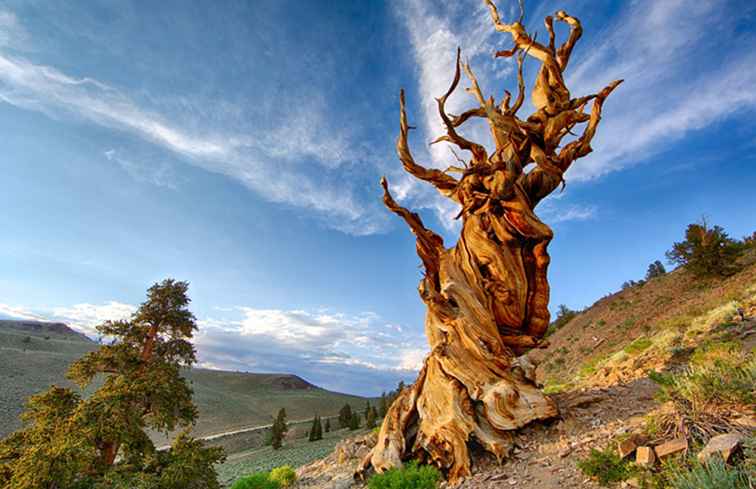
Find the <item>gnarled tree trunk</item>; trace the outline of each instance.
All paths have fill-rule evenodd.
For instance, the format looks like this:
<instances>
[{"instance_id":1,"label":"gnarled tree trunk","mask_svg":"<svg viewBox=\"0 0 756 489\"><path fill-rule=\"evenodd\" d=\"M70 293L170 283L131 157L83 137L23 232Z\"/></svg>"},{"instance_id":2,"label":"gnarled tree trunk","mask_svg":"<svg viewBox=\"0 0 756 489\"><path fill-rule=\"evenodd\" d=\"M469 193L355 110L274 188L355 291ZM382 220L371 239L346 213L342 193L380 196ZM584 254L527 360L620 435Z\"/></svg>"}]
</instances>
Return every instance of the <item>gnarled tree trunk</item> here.
<instances>
[{"instance_id":1,"label":"gnarled tree trunk","mask_svg":"<svg viewBox=\"0 0 756 489\"><path fill-rule=\"evenodd\" d=\"M407 140L409 128L402 91L400 129L397 150L405 171L435 186L442 194L461 204L462 234L455 247L445 249L442 238L424 226L418 215L398 205L391 196L386 179L382 179L385 206L404 219L417 238L417 250L426 271L418 292L428 308L425 327L431 350L415 383L401 392L389 410L380 430L377 445L363 462L358 473L362 475L372 465L378 472L401 465L403 461L413 457L443 468L452 484L470 474L469 444L473 439L500 459L509 453L513 431L532 421L556 416L556 405L537 388L531 370L518 356L540 344L549 322L547 269L549 262L547 246L554 234L536 215L533 208L563 182L562 175L574 160L591 152L590 143L599 122L603 101L622 80L613 82L597 94L572 99L562 76L582 29L578 20L559 10L555 17L571 26L569 38L556 48L552 16L544 19L549 35L548 46L537 42L526 33L520 21L503 24L492 0L486 0L496 30L511 34L515 48L495 53L497 57L517 56L519 92L513 103L508 92L500 103L485 98L469 65L463 66L478 105L457 116L447 114L443 106L460 81L461 69L458 51L455 76L448 92L438 99L439 113L447 132L434 142L449 142L470 153L463 167L442 171L417 165L410 153ZM497 150L490 156L482 145L466 140L456 129L474 116L487 119ZM527 54L543 63L531 94L536 111L524 121L516 116L524 100L523 61ZM582 134L562 146L562 140L579 123L587 123ZM592 101L590 114L583 110Z\"/></svg>"}]
</instances>

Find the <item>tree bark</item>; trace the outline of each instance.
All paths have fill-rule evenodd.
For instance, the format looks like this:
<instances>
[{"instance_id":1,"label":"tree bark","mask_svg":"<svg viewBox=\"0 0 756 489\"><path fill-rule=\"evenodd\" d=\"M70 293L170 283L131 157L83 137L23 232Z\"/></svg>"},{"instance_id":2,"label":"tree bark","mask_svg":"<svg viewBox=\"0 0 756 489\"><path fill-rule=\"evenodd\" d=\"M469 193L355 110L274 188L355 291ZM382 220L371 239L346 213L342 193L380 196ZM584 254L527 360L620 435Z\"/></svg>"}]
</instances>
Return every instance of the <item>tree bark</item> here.
<instances>
[{"instance_id":1,"label":"tree bark","mask_svg":"<svg viewBox=\"0 0 756 489\"><path fill-rule=\"evenodd\" d=\"M462 230L456 246L446 249L441 237L425 227L420 217L393 201L386 179L382 179L385 205L405 221L417 238L416 248L426 270L418 290L427 307L425 330L431 350L415 383L399 393L383 421L376 445L357 471L362 477L371 466L379 473L412 458L441 467L452 484L471 474L469 448L473 440L501 460L510 453L513 431L533 421L550 418L558 414L555 404L535 384L531 367L521 355L540 346L549 323L548 245L554 233L534 212L536 205L564 182L563 175L574 160L591 152L590 144L600 120L602 104L621 79L594 95L572 99L562 77L574 45L583 32L579 21L560 10L555 17L571 26L568 41L556 48L551 17L545 18L550 37L549 46L537 43L525 31L520 21L504 25L492 0L486 0L496 30L512 35L514 49L496 52L496 57L517 55L519 92L512 106L509 92L499 103L485 98L469 65L463 67L478 105L458 116L447 114L444 107L447 98L456 89L461 77L460 52L450 89L438 99L439 114L448 132L434 141L451 143L470 154L469 161L460 160L465 168L428 169L416 163L409 150L407 117L403 90L400 97L400 132L396 149L406 172L435 186L442 194L461 205ZM482 145L466 140L456 129L474 116L487 119L497 151L489 156ZM516 117L524 99L523 60L528 54L542 63L531 97L537 111L525 120ZM587 123L582 135L560 148L561 141L579 123ZM589 114L583 111L589 102L593 102ZM459 180L448 173L461 173Z\"/></svg>"}]
</instances>

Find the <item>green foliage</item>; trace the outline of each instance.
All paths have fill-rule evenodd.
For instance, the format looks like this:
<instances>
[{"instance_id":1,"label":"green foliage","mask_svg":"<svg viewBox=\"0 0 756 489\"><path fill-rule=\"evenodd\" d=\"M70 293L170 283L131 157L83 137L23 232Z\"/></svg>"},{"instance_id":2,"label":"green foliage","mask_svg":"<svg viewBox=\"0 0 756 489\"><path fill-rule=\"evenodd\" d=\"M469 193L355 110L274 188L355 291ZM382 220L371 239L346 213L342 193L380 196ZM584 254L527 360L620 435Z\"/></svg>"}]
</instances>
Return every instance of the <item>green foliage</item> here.
<instances>
[{"instance_id":1,"label":"green foliage","mask_svg":"<svg viewBox=\"0 0 756 489\"><path fill-rule=\"evenodd\" d=\"M327 433L331 431L330 418L328 418L326 419L325 428L325 432Z\"/></svg>"},{"instance_id":2,"label":"green foliage","mask_svg":"<svg viewBox=\"0 0 756 489\"><path fill-rule=\"evenodd\" d=\"M631 355L640 353L644 351L650 347L654 343L648 338L642 337L638 338L632 342L623 349L624 352Z\"/></svg>"},{"instance_id":3,"label":"green foliage","mask_svg":"<svg viewBox=\"0 0 756 489\"><path fill-rule=\"evenodd\" d=\"M597 479L602 486L606 486L611 483L618 482L625 480L632 476L635 471L628 460L623 460L614 450L606 449L602 451L595 449L591 449L589 456L578 461L577 465L580 470L586 475Z\"/></svg>"},{"instance_id":4,"label":"green foliage","mask_svg":"<svg viewBox=\"0 0 756 489\"><path fill-rule=\"evenodd\" d=\"M230 489L280 489L281 485L276 481L272 480L270 477L270 473L266 472L259 472L245 476L235 481L232 485Z\"/></svg>"},{"instance_id":5,"label":"green foliage","mask_svg":"<svg viewBox=\"0 0 756 489\"><path fill-rule=\"evenodd\" d=\"M323 436L322 424L319 416L315 416L310 430L308 439L312 442L314 441L321 440Z\"/></svg>"},{"instance_id":6,"label":"green foliage","mask_svg":"<svg viewBox=\"0 0 756 489\"><path fill-rule=\"evenodd\" d=\"M350 431L353 431L359 429L361 424L360 417L359 413L354 412L356 413L352 413L352 416L349 422L349 426L348 427Z\"/></svg>"},{"instance_id":7,"label":"green foliage","mask_svg":"<svg viewBox=\"0 0 756 489\"><path fill-rule=\"evenodd\" d=\"M351 406L347 402L341 409L339 413L338 421L339 425L339 428L349 428L351 420L353 416L352 414L352 410Z\"/></svg>"},{"instance_id":8,"label":"green foliage","mask_svg":"<svg viewBox=\"0 0 756 489\"><path fill-rule=\"evenodd\" d=\"M87 354L71 366L67 376L82 387L87 387L98 374L104 378L103 384L84 400L70 389L54 386L40 394L31 397L23 416L24 427L0 442L0 486L18 489L34 489L53 486L59 489L94 487L146 487L158 489L219 488L213 466L224 458L220 450L204 447L186 434L179 435L170 450L158 453L147 434L147 429L167 433L179 427L191 427L196 417L196 409L191 400L192 391L180 374L180 367L191 365L195 360L195 352L190 340L196 327L193 315L188 309L187 283L168 279L149 288L146 300L128 321L105 322L96 329L113 341Z\"/></svg>"},{"instance_id":9,"label":"green foliage","mask_svg":"<svg viewBox=\"0 0 756 489\"><path fill-rule=\"evenodd\" d=\"M672 400L683 405L688 410L696 411L705 410L708 403L712 402L736 404L750 406L756 403L753 387L756 383L756 359L753 354L743 354L735 343L711 343L702 346L694 353L687 369L679 374L671 375L657 375L651 378L662 386L660 394L663 400Z\"/></svg>"},{"instance_id":10,"label":"green foliage","mask_svg":"<svg viewBox=\"0 0 756 489\"><path fill-rule=\"evenodd\" d=\"M379 410L378 414L381 419L385 418L386 415L388 411L389 405L389 400L385 392L383 392L380 399L379 406Z\"/></svg>"},{"instance_id":11,"label":"green foliage","mask_svg":"<svg viewBox=\"0 0 756 489\"><path fill-rule=\"evenodd\" d=\"M661 261L657 260L648 265L647 273L645 277L646 281L656 278L660 277L666 274L666 270L664 266Z\"/></svg>"},{"instance_id":12,"label":"green foliage","mask_svg":"<svg viewBox=\"0 0 756 489\"><path fill-rule=\"evenodd\" d=\"M565 325L576 316L580 313L580 312L572 310L564 304L558 305L557 314L555 320L551 322L544 336L549 336L554 333Z\"/></svg>"},{"instance_id":13,"label":"green foliage","mask_svg":"<svg viewBox=\"0 0 756 489\"><path fill-rule=\"evenodd\" d=\"M288 465L296 469L301 466L323 458L332 453L338 443L346 437L355 435L355 432L340 430L333 430L329 433L325 433L323 439L311 443L305 438L292 440L280 449L276 450L269 446L257 448L242 452L235 453L233 459L218 466L218 471L221 482L228 485L240 477L252 473L262 471L268 471L283 465Z\"/></svg>"},{"instance_id":14,"label":"green foliage","mask_svg":"<svg viewBox=\"0 0 756 489\"><path fill-rule=\"evenodd\" d=\"M381 474L376 474L369 479L368 484L368 489L432 489L436 488L441 475L439 471L435 467L427 465L419 466L414 460L401 469L391 469Z\"/></svg>"},{"instance_id":15,"label":"green foliage","mask_svg":"<svg viewBox=\"0 0 756 489\"><path fill-rule=\"evenodd\" d=\"M671 467L666 469L667 474L663 474L668 481L668 487L675 489L748 489L752 487L749 483L749 477L743 468L726 465L720 457L715 457L704 465L694 461L690 467Z\"/></svg>"},{"instance_id":16,"label":"green foliage","mask_svg":"<svg viewBox=\"0 0 756 489\"><path fill-rule=\"evenodd\" d=\"M667 258L670 262L685 266L690 271L699 277L712 276L725 276L733 274L737 270L735 261L743 250L743 245L731 239L720 226L710 227L705 219L699 223L691 224L687 227L684 240L680 242L675 242L671 250L666 253Z\"/></svg>"},{"instance_id":17,"label":"green foliage","mask_svg":"<svg viewBox=\"0 0 756 489\"><path fill-rule=\"evenodd\" d=\"M285 465L271 470L270 475L270 479L278 483L282 488L288 487L292 485L296 482L297 478L295 470L289 465Z\"/></svg>"},{"instance_id":18,"label":"green foliage","mask_svg":"<svg viewBox=\"0 0 756 489\"><path fill-rule=\"evenodd\" d=\"M286 419L286 412L284 408L281 408L278 413L271 427L271 446L275 449L280 449L282 445L283 439L289 428Z\"/></svg>"},{"instance_id":19,"label":"green foliage","mask_svg":"<svg viewBox=\"0 0 756 489\"><path fill-rule=\"evenodd\" d=\"M367 429L372 429L376 427L376 422L378 415L375 407L371 406L368 401L368 405L365 414L366 426Z\"/></svg>"},{"instance_id":20,"label":"green foliage","mask_svg":"<svg viewBox=\"0 0 756 489\"><path fill-rule=\"evenodd\" d=\"M630 280L623 282L620 289L624 290L639 286L643 286L646 282L642 280L640 281Z\"/></svg>"}]
</instances>

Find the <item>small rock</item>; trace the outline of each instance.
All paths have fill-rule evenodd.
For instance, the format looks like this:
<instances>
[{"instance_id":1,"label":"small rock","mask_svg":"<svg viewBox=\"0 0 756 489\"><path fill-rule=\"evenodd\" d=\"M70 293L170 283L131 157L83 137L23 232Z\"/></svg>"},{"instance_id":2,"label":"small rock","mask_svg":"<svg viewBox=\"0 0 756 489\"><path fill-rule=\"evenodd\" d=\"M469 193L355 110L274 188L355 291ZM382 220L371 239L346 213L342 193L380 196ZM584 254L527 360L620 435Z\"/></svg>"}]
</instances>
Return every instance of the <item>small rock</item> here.
<instances>
[{"instance_id":1,"label":"small rock","mask_svg":"<svg viewBox=\"0 0 756 489\"><path fill-rule=\"evenodd\" d=\"M653 447L641 446L643 447L637 447L636 454L636 464L643 466L652 466L655 462L656 458Z\"/></svg>"},{"instance_id":2,"label":"small rock","mask_svg":"<svg viewBox=\"0 0 756 489\"><path fill-rule=\"evenodd\" d=\"M710 439L706 446L704 448L698 455L698 460L702 463L706 463L714 454L719 453L725 462L727 462L733 453L740 445L742 441L742 435L735 433L730 433L716 436Z\"/></svg>"},{"instance_id":3,"label":"small rock","mask_svg":"<svg viewBox=\"0 0 756 489\"><path fill-rule=\"evenodd\" d=\"M634 488L641 488L642 486L640 482L637 478L631 478L624 481L627 485L627 487Z\"/></svg>"},{"instance_id":4,"label":"small rock","mask_svg":"<svg viewBox=\"0 0 756 489\"><path fill-rule=\"evenodd\" d=\"M629 456L635 451L638 446L633 436L619 443L617 449L620 456L623 459Z\"/></svg>"},{"instance_id":5,"label":"small rock","mask_svg":"<svg viewBox=\"0 0 756 489\"><path fill-rule=\"evenodd\" d=\"M669 441L655 447L655 450L657 457L662 458L688 449L688 444L687 439L683 438L673 440Z\"/></svg>"}]
</instances>

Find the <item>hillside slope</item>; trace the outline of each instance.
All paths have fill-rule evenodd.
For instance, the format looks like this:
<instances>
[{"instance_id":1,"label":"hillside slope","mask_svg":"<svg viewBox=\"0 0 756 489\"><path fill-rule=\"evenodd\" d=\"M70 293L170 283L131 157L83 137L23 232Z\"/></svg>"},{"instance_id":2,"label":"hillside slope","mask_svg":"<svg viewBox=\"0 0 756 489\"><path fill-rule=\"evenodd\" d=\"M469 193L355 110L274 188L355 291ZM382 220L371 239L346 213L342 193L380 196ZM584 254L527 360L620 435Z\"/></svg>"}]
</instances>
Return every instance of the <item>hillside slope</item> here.
<instances>
[{"instance_id":1,"label":"hillside slope","mask_svg":"<svg viewBox=\"0 0 756 489\"><path fill-rule=\"evenodd\" d=\"M361 408L366 402L365 398L329 391L313 385L294 375L230 372L202 369L191 369L184 374L191 384L199 411L199 418L193 433L202 436L270 423L271 418L281 407L285 407L291 420L311 417L316 413L323 415L336 414L345 403ZM12 321L0 320L0 438L20 427L19 416L28 397L54 384L73 387L64 377L69 365L84 354L97 348L96 343L60 323L46 323L34 321ZM156 435L156 441L163 443L164 439Z\"/></svg>"},{"instance_id":2,"label":"hillside slope","mask_svg":"<svg viewBox=\"0 0 756 489\"><path fill-rule=\"evenodd\" d=\"M751 253L743 258L741 271L727 278L696 278L682 267L662 276L606 296L579 314L548 338L549 346L545 349L531 351L529 355L538 365L538 377L552 393L581 385L607 386L644 377L647 370L659 370L671 363L685 361L691 347L703 340L712 327L725 325L736 326L732 319L740 307L746 313L756 300L756 253Z\"/></svg>"},{"instance_id":3,"label":"hillside slope","mask_svg":"<svg viewBox=\"0 0 756 489\"><path fill-rule=\"evenodd\" d=\"M530 424L515 435L513 451L501 464L482 450L473 451L473 474L456 489L488 489L513 486L539 489L598 488L604 485L582 472L578 464L594 455L616 451L618 443L632 438L657 450L661 444L677 439L710 411L714 413L713 432L738 431L743 434L756 432L756 419L752 409L734 402L707 401L703 410L680 413L679 404L659 396L661 386L651 378L684 377L697 355L704 365L715 364L706 353L720 354L730 347L737 351L730 358L748 358L739 365L746 370L743 389L752 391L756 340L756 252L742 258L740 272L728 278L697 279L683 268L605 297L580 313L549 337L548 348L530 351L529 356L538 364L537 375L559 407L560 416L550 422ZM344 441L326 458L299 468L297 489L366 488L366 483L353 480L353 473L361 459L375 442L374 435ZM627 461L635 459L632 450L623 463L632 473L620 487L669 487L658 482L666 475L658 462L653 470L642 469ZM667 456L665 462L682 464L686 456L696 455L702 448L701 431L697 440L691 432L686 451ZM726 379L715 378L714 390L726 389ZM675 426L670 430L659 427L670 422ZM714 485L684 487L742 487Z\"/></svg>"}]
</instances>

